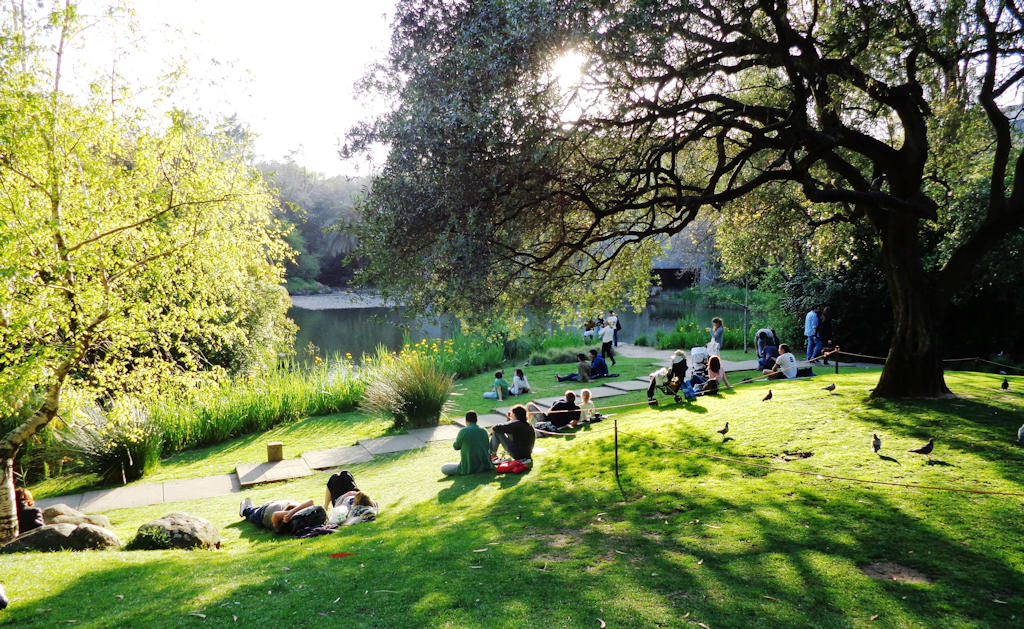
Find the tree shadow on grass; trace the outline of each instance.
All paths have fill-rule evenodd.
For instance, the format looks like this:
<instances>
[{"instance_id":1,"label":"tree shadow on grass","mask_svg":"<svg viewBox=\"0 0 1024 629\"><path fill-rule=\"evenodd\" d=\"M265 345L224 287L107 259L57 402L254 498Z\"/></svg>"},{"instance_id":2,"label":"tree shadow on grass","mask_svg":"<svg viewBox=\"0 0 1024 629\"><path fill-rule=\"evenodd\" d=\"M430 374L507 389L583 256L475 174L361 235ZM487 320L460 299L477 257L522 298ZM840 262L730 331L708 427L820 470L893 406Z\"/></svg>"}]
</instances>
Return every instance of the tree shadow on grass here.
<instances>
[{"instance_id":1,"label":"tree shadow on grass","mask_svg":"<svg viewBox=\"0 0 1024 629\"><path fill-rule=\"evenodd\" d=\"M481 473L461 476L450 476L439 478L437 483L451 483L437 493L437 500L441 503L450 503L481 487L496 484L502 489L506 490L518 485L527 474L508 474Z\"/></svg>"}]
</instances>

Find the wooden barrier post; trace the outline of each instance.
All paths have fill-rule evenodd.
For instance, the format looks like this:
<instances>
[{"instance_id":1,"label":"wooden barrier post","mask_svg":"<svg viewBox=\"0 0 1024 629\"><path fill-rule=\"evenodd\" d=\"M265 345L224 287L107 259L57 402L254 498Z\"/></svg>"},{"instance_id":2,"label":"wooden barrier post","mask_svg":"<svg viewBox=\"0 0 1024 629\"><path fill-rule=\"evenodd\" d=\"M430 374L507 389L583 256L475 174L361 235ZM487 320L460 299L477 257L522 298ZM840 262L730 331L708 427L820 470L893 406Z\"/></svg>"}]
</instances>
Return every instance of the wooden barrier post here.
<instances>
[{"instance_id":1,"label":"wooden barrier post","mask_svg":"<svg viewBox=\"0 0 1024 629\"><path fill-rule=\"evenodd\" d=\"M267 443L267 458L268 462L276 462L284 459L283 452L283 443L276 441Z\"/></svg>"}]
</instances>

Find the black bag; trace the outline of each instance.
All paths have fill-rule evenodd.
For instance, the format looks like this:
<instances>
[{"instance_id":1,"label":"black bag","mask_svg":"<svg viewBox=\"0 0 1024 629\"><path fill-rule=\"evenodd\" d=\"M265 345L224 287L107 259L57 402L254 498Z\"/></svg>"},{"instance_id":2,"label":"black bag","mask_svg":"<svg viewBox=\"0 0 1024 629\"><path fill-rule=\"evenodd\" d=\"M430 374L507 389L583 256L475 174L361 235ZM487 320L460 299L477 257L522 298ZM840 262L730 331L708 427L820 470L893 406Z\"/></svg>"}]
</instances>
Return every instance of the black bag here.
<instances>
[{"instance_id":1,"label":"black bag","mask_svg":"<svg viewBox=\"0 0 1024 629\"><path fill-rule=\"evenodd\" d=\"M354 478L348 470L343 470L332 475L327 482L327 488L330 493L332 504L340 497L351 491L359 491L355 483Z\"/></svg>"},{"instance_id":2,"label":"black bag","mask_svg":"<svg viewBox=\"0 0 1024 629\"><path fill-rule=\"evenodd\" d=\"M617 318L615 327L615 331L621 331L622 329L621 323L619 319Z\"/></svg>"},{"instance_id":3,"label":"black bag","mask_svg":"<svg viewBox=\"0 0 1024 629\"><path fill-rule=\"evenodd\" d=\"M717 379L712 379L701 385L700 390L703 394L718 394L718 383Z\"/></svg>"},{"instance_id":4,"label":"black bag","mask_svg":"<svg viewBox=\"0 0 1024 629\"><path fill-rule=\"evenodd\" d=\"M327 519L327 514L325 508L319 505L314 505L303 509L295 513L287 524L289 533L297 533L309 528L321 526L325 524Z\"/></svg>"},{"instance_id":5,"label":"black bag","mask_svg":"<svg viewBox=\"0 0 1024 629\"><path fill-rule=\"evenodd\" d=\"M797 369L796 378L812 377L815 375L811 367L803 367Z\"/></svg>"}]
</instances>

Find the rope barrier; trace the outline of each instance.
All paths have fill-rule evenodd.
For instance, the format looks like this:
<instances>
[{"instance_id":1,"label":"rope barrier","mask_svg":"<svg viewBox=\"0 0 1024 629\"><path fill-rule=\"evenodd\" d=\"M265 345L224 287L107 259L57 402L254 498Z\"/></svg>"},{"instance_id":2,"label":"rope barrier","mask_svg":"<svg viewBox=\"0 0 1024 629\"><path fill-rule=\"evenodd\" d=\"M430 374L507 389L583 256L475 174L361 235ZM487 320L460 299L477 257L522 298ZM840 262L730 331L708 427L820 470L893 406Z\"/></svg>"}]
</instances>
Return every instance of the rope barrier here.
<instances>
[{"instance_id":1,"label":"rope barrier","mask_svg":"<svg viewBox=\"0 0 1024 629\"><path fill-rule=\"evenodd\" d=\"M1024 373L1024 369L1010 365L993 361L977 356L973 357L954 358L942 359L942 362L964 362L971 361L982 362L998 366L1003 368ZM843 351L836 351L835 353L853 357L864 358L885 362L887 357L867 355Z\"/></svg>"},{"instance_id":2,"label":"rope barrier","mask_svg":"<svg viewBox=\"0 0 1024 629\"><path fill-rule=\"evenodd\" d=\"M662 447L699 456L775 471L786 472L807 476L814 476L818 478L869 484L902 487L912 489L942 491L950 492L1020 497L1024 497L1024 493L983 490L976 490L951 487L919 485L839 476L791 469L755 463L718 455L710 454L662 443L648 438L620 431L621 434Z\"/></svg>"}]
</instances>

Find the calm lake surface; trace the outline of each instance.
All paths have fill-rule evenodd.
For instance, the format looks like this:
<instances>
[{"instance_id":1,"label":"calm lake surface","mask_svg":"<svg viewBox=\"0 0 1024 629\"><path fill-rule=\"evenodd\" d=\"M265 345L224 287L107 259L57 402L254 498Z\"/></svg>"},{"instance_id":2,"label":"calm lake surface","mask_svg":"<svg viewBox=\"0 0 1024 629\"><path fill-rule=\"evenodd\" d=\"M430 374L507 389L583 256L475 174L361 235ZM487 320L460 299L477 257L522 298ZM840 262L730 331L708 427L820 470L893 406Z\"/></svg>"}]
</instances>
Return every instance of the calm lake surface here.
<instances>
[{"instance_id":1,"label":"calm lake surface","mask_svg":"<svg viewBox=\"0 0 1024 629\"><path fill-rule=\"evenodd\" d=\"M311 342L325 355L350 353L357 357L364 353L373 353L379 343L393 350L401 347L407 321L395 309L379 307L328 309L318 310L292 307L288 313L298 326L294 348L302 355ZM623 329L620 333L620 341L631 343L638 335L646 333L652 340L656 329L671 330L679 317L693 316L710 328L711 317L722 316L727 326L741 323L742 313L721 308L716 309L672 302L660 302L655 300L641 313L618 310ZM413 341L428 338L449 338L457 326L452 318L437 320L418 321L409 325L408 332Z\"/></svg>"}]
</instances>

